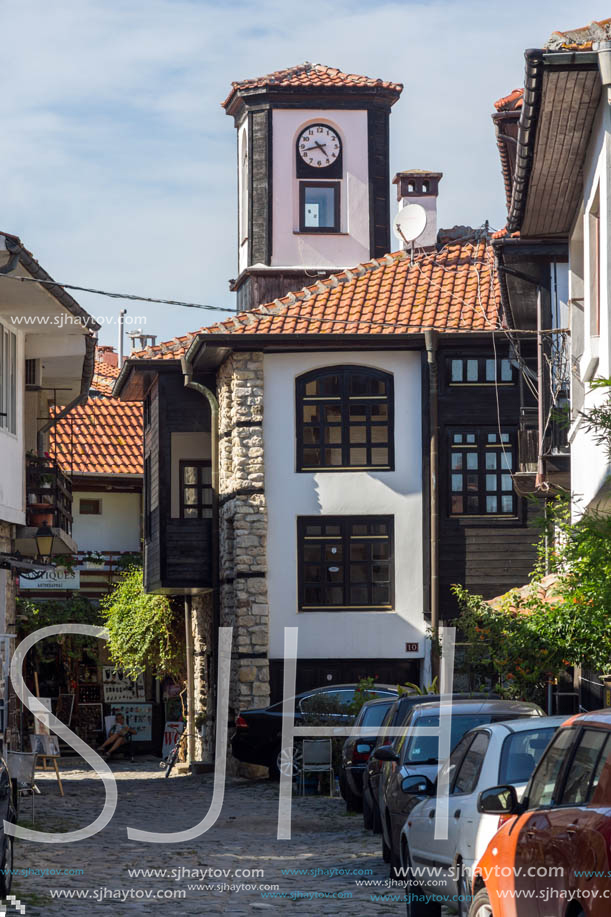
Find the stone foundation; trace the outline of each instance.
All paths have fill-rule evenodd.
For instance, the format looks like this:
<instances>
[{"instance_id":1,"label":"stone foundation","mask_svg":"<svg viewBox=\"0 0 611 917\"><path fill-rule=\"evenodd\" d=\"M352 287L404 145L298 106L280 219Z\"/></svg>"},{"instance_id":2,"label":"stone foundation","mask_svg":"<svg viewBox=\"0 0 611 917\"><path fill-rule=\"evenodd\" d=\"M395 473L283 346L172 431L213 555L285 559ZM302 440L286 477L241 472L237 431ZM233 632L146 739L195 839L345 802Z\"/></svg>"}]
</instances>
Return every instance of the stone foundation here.
<instances>
[{"instance_id":1,"label":"stone foundation","mask_svg":"<svg viewBox=\"0 0 611 917\"><path fill-rule=\"evenodd\" d=\"M263 403L263 355L259 353L233 353L219 370L217 378L219 405L219 530L220 552L220 624L234 627L230 697L230 720L245 708L266 706L269 702L269 610L267 594L267 565L266 546L267 520L264 482Z\"/></svg>"}]
</instances>

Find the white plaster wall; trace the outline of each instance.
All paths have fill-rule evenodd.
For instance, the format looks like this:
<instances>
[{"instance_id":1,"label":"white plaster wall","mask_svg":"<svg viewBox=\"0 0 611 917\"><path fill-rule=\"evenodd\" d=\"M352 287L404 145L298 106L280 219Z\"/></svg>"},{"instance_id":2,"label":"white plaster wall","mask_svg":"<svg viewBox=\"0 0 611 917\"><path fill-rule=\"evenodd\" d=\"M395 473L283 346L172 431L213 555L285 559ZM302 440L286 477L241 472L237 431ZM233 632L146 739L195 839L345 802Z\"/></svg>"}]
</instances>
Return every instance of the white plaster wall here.
<instances>
[{"instance_id":1,"label":"white plaster wall","mask_svg":"<svg viewBox=\"0 0 611 917\"><path fill-rule=\"evenodd\" d=\"M117 493L101 490L97 492L73 491L73 537L80 551L121 551L138 552L140 548L140 493ZM81 515L79 511L80 499L101 499L102 511L101 515Z\"/></svg>"},{"instance_id":2,"label":"white plaster wall","mask_svg":"<svg viewBox=\"0 0 611 917\"><path fill-rule=\"evenodd\" d=\"M209 433L171 433L171 518L180 518L180 483L179 476L181 460L201 460L210 459L211 442Z\"/></svg>"},{"instance_id":3,"label":"white plaster wall","mask_svg":"<svg viewBox=\"0 0 611 917\"><path fill-rule=\"evenodd\" d=\"M611 217L610 177L611 169L611 112L603 93L603 99L593 130L584 166L583 213L580 226L574 228L573 237L577 239L583 231L584 255L583 259L584 277L583 290L574 288L573 277L570 296L584 296L584 351L579 363L579 371L586 388L584 407L586 411L603 401L607 393L603 390L591 390L588 383L595 377L611 377L611 253L609 249ZM571 432L571 487L576 517L589 506L596 506L611 472L611 468L604 450L593 441L592 436L585 431L583 424L578 419ZM592 305L590 299L590 228L588 214L598 187L600 191L600 288L601 292L600 315L600 336L592 336ZM605 498L611 511L611 494Z\"/></svg>"},{"instance_id":4,"label":"white plaster wall","mask_svg":"<svg viewBox=\"0 0 611 917\"><path fill-rule=\"evenodd\" d=\"M265 479L268 519L267 559L270 612L270 659L283 657L284 627L299 627L299 658L384 658L403 659L423 657L424 646L421 464L420 359L418 353L358 353L265 355L264 416ZM395 472L295 473L295 377L319 366L350 364L374 367L394 374L395 395ZM395 610L391 612L298 612L297 575L297 516L321 514L365 515L394 514L395 546ZM414 655L405 653L405 643L419 641L420 651Z\"/></svg>"},{"instance_id":5,"label":"white plaster wall","mask_svg":"<svg viewBox=\"0 0 611 917\"><path fill-rule=\"evenodd\" d=\"M25 524L25 452L24 419L25 369L24 356L24 334L20 330L4 326L16 332L17 385L16 400L16 433L12 434L5 429L0 429L0 521L18 524Z\"/></svg>"},{"instance_id":6,"label":"white plaster wall","mask_svg":"<svg viewBox=\"0 0 611 917\"><path fill-rule=\"evenodd\" d=\"M369 191L367 115L366 111L334 110L274 109L272 117L273 143L273 221L272 266L350 267L370 258L369 223ZM295 146L298 133L307 125L314 122L329 124L339 132L342 141L344 175L341 192L341 234L299 233L299 204L298 181L295 176Z\"/></svg>"},{"instance_id":7,"label":"white plaster wall","mask_svg":"<svg viewBox=\"0 0 611 917\"><path fill-rule=\"evenodd\" d=\"M243 150L248 151L248 119L245 119L238 129L237 142L238 198L238 275L248 266L248 217L250 204L249 199L249 187L248 178L250 167L250 162L243 166Z\"/></svg>"}]
</instances>

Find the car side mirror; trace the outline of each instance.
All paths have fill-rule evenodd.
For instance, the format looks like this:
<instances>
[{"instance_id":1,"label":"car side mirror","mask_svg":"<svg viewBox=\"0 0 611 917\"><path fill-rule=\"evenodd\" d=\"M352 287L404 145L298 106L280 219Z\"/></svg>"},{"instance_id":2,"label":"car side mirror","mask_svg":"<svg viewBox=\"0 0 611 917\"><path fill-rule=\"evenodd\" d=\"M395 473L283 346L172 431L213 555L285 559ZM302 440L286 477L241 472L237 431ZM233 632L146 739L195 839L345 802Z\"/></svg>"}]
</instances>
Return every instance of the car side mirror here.
<instances>
[{"instance_id":1,"label":"car side mirror","mask_svg":"<svg viewBox=\"0 0 611 917\"><path fill-rule=\"evenodd\" d=\"M514 787L510 785L498 786L484 790L479 794L477 807L479 812L484 814L501 815L510 815L518 813L520 807L516 791Z\"/></svg>"},{"instance_id":2,"label":"car side mirror","mask_svg":"<svg viewBox=\"0 0 611 917\"><path fill-rule=\"evenodd\" d=\"M402 780L401 787L402 792L407 794L428 796L432 795L434 789L434 785L426 775L414 775L406 777Z\"/></svg>"},{"instance_id":3,"label":"car side mirror","mask_svg":"<svg viewBox=\"0 0 611 917\"><path fill-rule=\"evenodd\" d=\"M390 744L378 747L373 754L373 757L382 762L399 762L399 757Z\"/></svg>"}]
</instances>

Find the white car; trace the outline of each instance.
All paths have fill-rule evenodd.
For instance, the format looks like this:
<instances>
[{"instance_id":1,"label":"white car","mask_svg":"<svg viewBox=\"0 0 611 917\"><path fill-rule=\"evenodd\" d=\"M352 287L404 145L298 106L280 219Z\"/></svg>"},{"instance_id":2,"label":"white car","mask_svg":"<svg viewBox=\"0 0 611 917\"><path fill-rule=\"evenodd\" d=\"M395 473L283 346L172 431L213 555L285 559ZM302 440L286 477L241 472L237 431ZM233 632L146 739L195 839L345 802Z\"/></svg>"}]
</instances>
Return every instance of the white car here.
<instances>
[{"instance_id":1,"label":"white car","mask_svg":"<svg viewBox=\"0 0 611 917\"><path fill-rule=\"evenodd\" d=\"M476 727L464 735L441 770L440 775L448 770L449 799L447 839L435 839L436 786L425 776L421 778L419 787L427 796L410 811L401 832L400 845L401 864L404 870L413 869L417 875L404 873L408 878L408 889L415 897L407 906L408 917L441 914L441 897L462 916L468 914L470 903L470 878L475 864L500 826L500 817L478 813L478 799L480 791L490 786L512 784L521 796L534 769L557 728L566 720L566 715L512 720ZM420 903L417 899L420 892L440 896L436 902ZM416 786L419 778L415 775L408 779Z\"/></svg>"}]
</instances>

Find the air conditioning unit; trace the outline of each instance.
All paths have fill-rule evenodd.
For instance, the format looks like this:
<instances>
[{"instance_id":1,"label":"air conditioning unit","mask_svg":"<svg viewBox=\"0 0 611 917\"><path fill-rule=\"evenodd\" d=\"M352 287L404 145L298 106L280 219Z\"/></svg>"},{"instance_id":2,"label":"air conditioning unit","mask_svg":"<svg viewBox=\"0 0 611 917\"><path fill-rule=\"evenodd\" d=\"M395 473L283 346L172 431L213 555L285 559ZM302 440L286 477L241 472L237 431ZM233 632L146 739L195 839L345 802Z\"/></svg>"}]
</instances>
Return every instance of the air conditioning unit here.
<instances>
[{"instance_id":1,"label":"air conditioning unit","mask_svg":"<svg viewBox=\"0 0 611 917\"><path fill-rule=\"evenodd\" d=\"M39 391L42 387L42 361L39 359L26 359L25 364L25 375L26 391Z\"/></svg>"}]
</instances>

